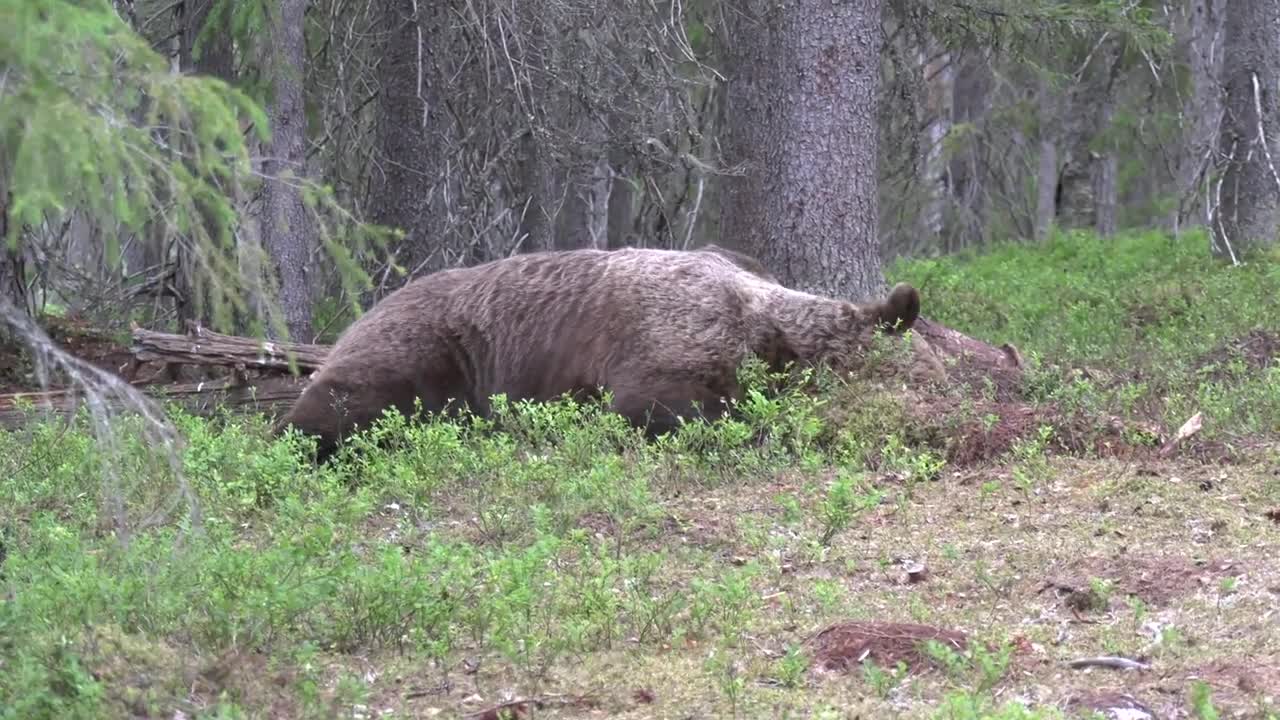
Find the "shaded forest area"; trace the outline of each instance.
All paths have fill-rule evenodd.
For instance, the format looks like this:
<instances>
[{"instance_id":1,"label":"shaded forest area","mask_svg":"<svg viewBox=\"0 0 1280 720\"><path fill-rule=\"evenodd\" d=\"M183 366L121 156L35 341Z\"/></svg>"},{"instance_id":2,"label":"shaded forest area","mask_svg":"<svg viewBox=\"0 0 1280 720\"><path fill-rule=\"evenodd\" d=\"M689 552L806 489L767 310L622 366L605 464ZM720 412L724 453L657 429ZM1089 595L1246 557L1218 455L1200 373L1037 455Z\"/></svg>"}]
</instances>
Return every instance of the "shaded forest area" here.
<instances>
[{"instance_id":1,"label":"shaded forest area","mask_svg":"<svg viewBox=\"0 0 1280 720\"><path fill-rule=\"evenodd\" d=\"M518 3L382 1L154 2L14 4L13 19L34 24L26 42L8 50L15 68L6 158L0 160L7 248L0 277L13 312L113 335L120 347L82 340L113 363L126 351L128 327L181 333L190 327L306 343L330 343L362 310L415 276L528 251L590 247L695 248L712 242L754 255L786 286L858 301L884 291L884 263L1087 229L1105 237L1125 228L1209 229L1213 251L1233 262L1277 234L1274 210L1280 179L1270 162L1272 44L1251 31L1267 22L1265 3L1225 8L1221 2L857 3L834 11L714 2L624 4L604 11L584 0ZM1009 362L995 348L924 322L918 333L949 351L972 350L994 371ZM12 332L0 380L16 391L34 389L41 375ZM92 72L49 83L73 46L88 69L109 63L123 72L101 83ZM83 114L35 122L57 102ZM176 366L151 381L184 379Z\"/></svg>"},{"instance_id":2,"label":"shaded forest area","mask_svg":"<svg viewBox=\"0 0 1280 720\"><path fill-rule=\"evenodd\" d=\"M150 329L180 332L193 320L220 332L328 342L362 309L412 276L538 249L647 247L690 248L713 242L757 256L785 285L860 300L883 289L883 261L1046 237L1051 229L1092 229L1105 236L1127 227L1212 228L1213 246L1229 259L1275 236L1275 184L1270 163L1274 50L1253 31L1268 22L1267 3L1175 2L859 2L835 10L779 9L768 3L623 3L606 9L585 0L512 3L318 0L89 3L42 2L15 3L7 16L32 26L10 50L5 182L5 295L18 309L76 317L104 330L124 330L132 320ZM116 76L58 75L74 46L85 69L117 67Z\"/></svg>"}]
</instances>

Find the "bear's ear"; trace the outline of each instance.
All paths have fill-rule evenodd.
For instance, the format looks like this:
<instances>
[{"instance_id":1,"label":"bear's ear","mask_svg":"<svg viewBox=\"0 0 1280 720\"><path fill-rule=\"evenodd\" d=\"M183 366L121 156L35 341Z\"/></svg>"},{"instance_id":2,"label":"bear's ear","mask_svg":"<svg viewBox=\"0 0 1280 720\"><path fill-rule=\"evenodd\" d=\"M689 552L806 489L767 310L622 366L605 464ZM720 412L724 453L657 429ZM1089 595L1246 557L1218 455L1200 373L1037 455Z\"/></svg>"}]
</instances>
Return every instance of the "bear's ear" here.
<instances>
[{"instance_id":1,"label":"bear's ear","mask_svg":"<svg viewBox=\"0 0 1280 720\"><path fill-rule=\"evenodd\" d=\"M890 292L885 302L879 306L877 322L885 332L896 333L902 333L911 328L918 318L920 309L920 299L918 291L912 286L906 283L898 283Z\"/></svg>"}]
</instances>

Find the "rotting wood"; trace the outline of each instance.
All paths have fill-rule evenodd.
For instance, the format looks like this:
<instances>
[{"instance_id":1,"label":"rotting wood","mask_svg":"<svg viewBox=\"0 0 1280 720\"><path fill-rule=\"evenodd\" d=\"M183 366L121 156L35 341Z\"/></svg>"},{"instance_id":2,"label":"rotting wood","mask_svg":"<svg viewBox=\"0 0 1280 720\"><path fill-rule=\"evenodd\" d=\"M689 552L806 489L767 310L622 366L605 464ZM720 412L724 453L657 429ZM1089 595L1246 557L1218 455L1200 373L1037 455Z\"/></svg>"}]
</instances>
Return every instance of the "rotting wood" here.
<instances>
[{"instance_id":1,"label":"rotting wood","mask_svg":"<svg viewBox=\"0 0 1280 720\"><path fill-rule=\"evenodd\" d=\"M154 400L172 402L197 415L209 415L219 408L243 412L263 412L273 415L284 409L298 397L308 382L307 378L284 375L276 375L245 379L233 376L202 382L141 386L137 388ZM0 395L0 426L11 429L20 427L49 413L63 419L75 413L86 402L83 394L68 390L47 391ZM119 400L108 399L107 403L112 410L123 409L124 405ZM31 407L22 407L29 402Z\"/></svg>"},{"instance_id":2,"label":"rotting wood","mask_svg":"<svg viewBox=\"0 0 1280 720\"><path fill-rule=\"evenodd\" d=\"M137 362L159 362L176 364L216 365L240 369L290 371L290 358L294 361L299 373L305 375L319 368L331 347L326 345L279 342L220 334L189 322L187 333L182 335L158 332L135 326L132 331L133 345L131 349Z\"/></svg>"}]
</instances>

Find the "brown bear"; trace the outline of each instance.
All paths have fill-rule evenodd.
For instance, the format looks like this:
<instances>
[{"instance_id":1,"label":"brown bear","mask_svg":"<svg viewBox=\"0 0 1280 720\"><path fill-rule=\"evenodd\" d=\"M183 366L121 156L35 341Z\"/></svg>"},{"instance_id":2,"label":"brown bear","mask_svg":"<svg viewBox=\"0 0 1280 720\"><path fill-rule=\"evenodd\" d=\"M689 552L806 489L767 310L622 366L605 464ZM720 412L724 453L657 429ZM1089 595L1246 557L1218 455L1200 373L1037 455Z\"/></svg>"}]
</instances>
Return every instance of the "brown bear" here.
<instances>
[{"instance_id":1,"label":"brown bear","mask_svg":"<svg viewBox=\"0 0 1280 720\"><path fill-rule=\"evenodd\" d=\"M778 370L791 361L840 363L856 359L877 326L893 333L911 328L921 304L916 289L899 283L882 303L855 304L793 290L776 283L752 257L719 249L684 251L630 248L607 251L591 249L529 253L465 268L444 270L412 281L384 298L343 333L299 399L277 425L277 432L292 426L317 437L320 457L328 457L342 438L374 421L388 407L409 414L417 398L426 412L452 412L462 407L482 416L488 413L491 395L503 393L511 400L552 400L566 393L581 398L596 396L601 388L612 393L612 408L653 437L678 425L678 416L693 417L697 407L709 418L724 415L727 400L738 397L737 370L750 352Z\"/></svg>"},{"instance_id":2,"label":"brown bear","mask_svg":"<svg viewBox=\"0 0 1280 720\"><path fill-rule=\"evenodd\" d=\"M735 265L771 282L778 283L776 277L758 260L750 255L714 244L708 244L699 248L697 250L717 253L731 260Z\"/></svg>"}]
</instances>

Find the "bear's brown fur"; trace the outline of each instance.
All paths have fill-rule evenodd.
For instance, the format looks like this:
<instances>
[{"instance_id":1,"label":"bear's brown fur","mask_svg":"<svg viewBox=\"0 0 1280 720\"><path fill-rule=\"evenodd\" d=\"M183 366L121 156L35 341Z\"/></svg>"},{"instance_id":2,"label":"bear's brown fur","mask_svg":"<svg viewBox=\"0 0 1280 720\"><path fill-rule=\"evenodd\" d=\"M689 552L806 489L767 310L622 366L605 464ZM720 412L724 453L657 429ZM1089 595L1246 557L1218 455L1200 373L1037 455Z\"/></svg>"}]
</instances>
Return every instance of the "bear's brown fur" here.
<instances>
[{"instance_id":1,"label":"bear's brown fur","mask_svg":"<svg viewBox=\"0 0 1280 720\"><path fill-rule=\"evenodd\" d=\"M774 283L778 282L775 276L758 260L750 255L714 244L706 244L697 250L717 253L733 262L737 266L754 274L761 278Z\"/></svg>"},{"instance_id":2,"label":"bear's brown fur","mask_svg":"<svg viewBox=\"0 0 1280 720\"><path fill-rule=\"evenodd\" d=\"M510 399L553 400L566 392L581 397L596 396L598 386L612 392L612 408L653 436L677 425L677 415L692 416L695 403L712 418L725 412L724 399L738 397L736 370L751 351L777 370L790 361L843 363L861 353L876 326L899 332L911 327L920 312L917 290L900 283L883 302L858 305L789 289L748 268L755 261L747 255L730 256L720 249L692 251L641 249L553 251L520 255L467 268L445 270L410 282L378 303L343 333L301 396L277 427L293 426L318 438L322 458L356 427L366 427L390 406L409 414L416 398L429 413L464 407L484 416L492 395L503 393Z\"/></svg>"}]
</instances>

